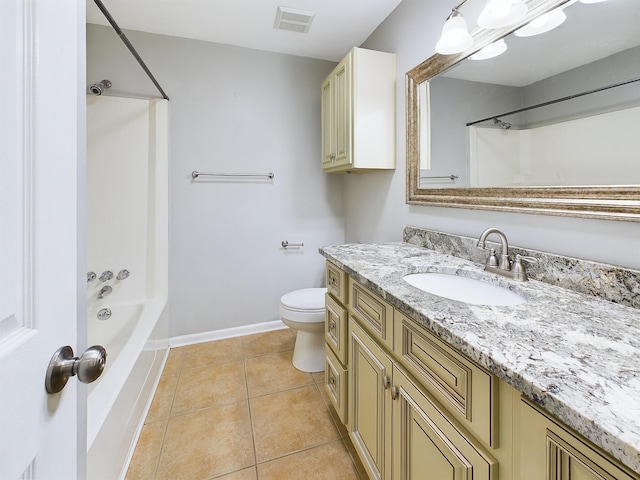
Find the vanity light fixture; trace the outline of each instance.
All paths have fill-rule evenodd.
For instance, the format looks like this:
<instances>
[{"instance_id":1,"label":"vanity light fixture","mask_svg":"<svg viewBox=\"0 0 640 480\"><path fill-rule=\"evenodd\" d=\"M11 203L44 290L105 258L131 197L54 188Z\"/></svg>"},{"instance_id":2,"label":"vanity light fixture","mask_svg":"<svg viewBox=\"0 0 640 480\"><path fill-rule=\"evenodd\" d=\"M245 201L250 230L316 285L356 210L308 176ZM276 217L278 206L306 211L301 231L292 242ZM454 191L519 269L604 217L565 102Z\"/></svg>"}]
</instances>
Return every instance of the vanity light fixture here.
<instances>
[{"instance_id":1,"label":"vanity light fixture","mask_svg":"<svg viewBox=\"0 0 640 480\"><path fill-rule=\"evenodd\" d=\"M435 47L435 51L440 54L446 55L460 53L464 51L473 45L473 38L469 33L466 21L458 9L469 0L465 0L452 9L452 13L448 17L443 27L441 36Z\"/></svg>"},{"instance_id":2,"label":"vanity light fixture","mask_svg":"<svg viewBox=\"0 0 640 480\"><path fill-rule=\"evenodd\" d=\"M493 58L499 56L507 50L507 45L503 38L499 40L488 45L469 57L472 60L483 60Z\"/></svg>"},{"instance_id":3,"label":"vanity light fixture","mask_svg":"<svg viewBox=\"0 0 640 480\"><path fill-rule=\"evenodd\" d=\"M488 0L486 5L478 19L478 25L483 28L488 29L495 29L511 25L523 19L527 13L528 7L523 0Z\"/></svg>"},{"instance_id":4,"label":"vanity light fixture","mask_svg":"<svg viewBox=\"0 0 640 480\"><path fill-rule=\"evenodd\" d=\"M565 13L560 8L539 16L523 27L513 33L519 37L527 37L545 33L561 25L567 18Z\"/></svg>"}]
</instances>

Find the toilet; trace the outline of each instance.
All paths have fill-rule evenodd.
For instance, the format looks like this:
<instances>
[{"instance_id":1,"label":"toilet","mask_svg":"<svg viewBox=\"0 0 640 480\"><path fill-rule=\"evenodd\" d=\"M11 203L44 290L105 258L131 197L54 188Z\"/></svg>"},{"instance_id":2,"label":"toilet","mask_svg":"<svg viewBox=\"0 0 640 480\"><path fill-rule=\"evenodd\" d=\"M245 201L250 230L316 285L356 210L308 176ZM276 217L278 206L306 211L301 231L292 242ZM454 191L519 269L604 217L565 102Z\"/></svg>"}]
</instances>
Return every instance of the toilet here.
<instances>
[{"instance_id":1,"label":"toilet","mask_svg":"<svg viewBox=\"0 0 640 480\"><path fill-rule=\"evenodd\" d=\"M325 298L326 288L306 288L287 293L280 298L280 318L284 324L297 331L297 335L292 362L295 368L304 372L319 372L324 370L324 336L325 314Z\"/></svg>"}]
</instances>

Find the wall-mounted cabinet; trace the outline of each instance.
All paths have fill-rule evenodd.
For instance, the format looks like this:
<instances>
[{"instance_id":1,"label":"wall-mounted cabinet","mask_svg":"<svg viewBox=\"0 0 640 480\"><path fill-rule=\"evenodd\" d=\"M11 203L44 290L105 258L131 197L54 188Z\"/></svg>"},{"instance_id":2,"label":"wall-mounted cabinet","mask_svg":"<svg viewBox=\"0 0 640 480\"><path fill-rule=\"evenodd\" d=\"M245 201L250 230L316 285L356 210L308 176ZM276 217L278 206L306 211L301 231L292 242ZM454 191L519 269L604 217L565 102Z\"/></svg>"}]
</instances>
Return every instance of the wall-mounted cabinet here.
<instances>
[{"instance_id":1,"label":"wall-mounted cabinet","mask_svg":"<svg viewBox=\"0 0 640 480\"><path fill-rule=\"evenodd\" d=\"M395 169L395 80L396 76L395 61L395 54L374 51L354 47L323 82L321 89L322 167L325 172L362 172L370 170Z\"/></svg>"}]
</instances>

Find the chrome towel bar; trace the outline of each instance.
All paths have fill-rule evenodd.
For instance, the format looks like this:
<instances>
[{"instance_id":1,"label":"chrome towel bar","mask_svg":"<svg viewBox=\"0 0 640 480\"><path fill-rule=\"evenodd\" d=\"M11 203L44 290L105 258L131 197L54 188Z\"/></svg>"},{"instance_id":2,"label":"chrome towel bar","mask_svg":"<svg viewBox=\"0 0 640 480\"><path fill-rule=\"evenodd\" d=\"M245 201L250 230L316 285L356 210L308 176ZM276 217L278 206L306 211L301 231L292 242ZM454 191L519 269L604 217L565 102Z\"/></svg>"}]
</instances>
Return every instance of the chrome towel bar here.
<instances>
[{"instance_id":1,"label":"chrome towel bar","mask_svg":"<svg viewBox=\"0 0 640 480\"><path fill-rule=\"evenodd\" d=\"M253 173L208 173L193 171L191 175L194 180L200 176L207 176L230 177L267 177L270 179L274 179L274 173L261 174Z\"/></svg>"},{"instance_id":2,"label":"chrome towel bar","mask_svg":"<svg viewBox=\"0 0 640 480\"><path fill-rule=\"evenodd\" d=\"M451 174L453 175L441 176L422 176L419 178L424 179L447 179L453 181L454 181L459 178L457 175L455 175Z\"/></svg>"}]
</instances>

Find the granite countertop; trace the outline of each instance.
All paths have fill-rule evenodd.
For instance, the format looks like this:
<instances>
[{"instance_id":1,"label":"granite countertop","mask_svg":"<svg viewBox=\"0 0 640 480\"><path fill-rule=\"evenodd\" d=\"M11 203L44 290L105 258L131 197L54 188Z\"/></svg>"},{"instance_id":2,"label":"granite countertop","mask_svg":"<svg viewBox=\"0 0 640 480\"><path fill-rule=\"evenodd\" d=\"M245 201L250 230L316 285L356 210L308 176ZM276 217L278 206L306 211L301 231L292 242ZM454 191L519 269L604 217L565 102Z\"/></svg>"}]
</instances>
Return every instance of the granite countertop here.
<instances>
[{"instance_id":1,"label":"granite countertop","mask_svg":"<svg viewBox=\"0 0 640 480\"><path fill-rule=\"evenodd\" d=\"M480 264L405 243L385 244L351 244L321 248L320 253L380 296L447 342L521 392L534 402L636 472L640 473L640 313L638 309L621 305L537 281L519 282L485 272ZM401 277L407 274L430 271L457 273L472 277L483 276L490 282L508 288L525 297L528 303L505 307L472 305L429 294L409 285Z\"/></svg>"}]
</instances>

